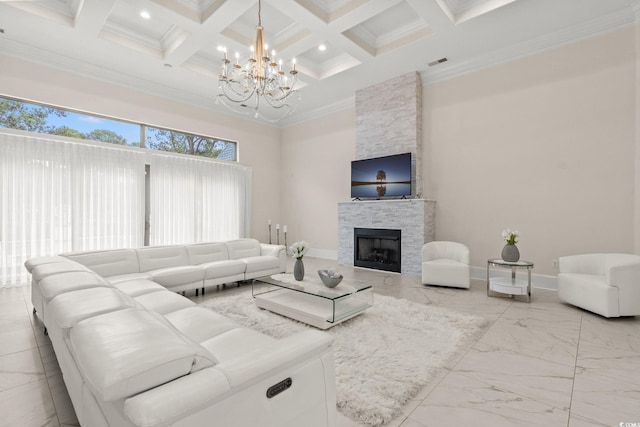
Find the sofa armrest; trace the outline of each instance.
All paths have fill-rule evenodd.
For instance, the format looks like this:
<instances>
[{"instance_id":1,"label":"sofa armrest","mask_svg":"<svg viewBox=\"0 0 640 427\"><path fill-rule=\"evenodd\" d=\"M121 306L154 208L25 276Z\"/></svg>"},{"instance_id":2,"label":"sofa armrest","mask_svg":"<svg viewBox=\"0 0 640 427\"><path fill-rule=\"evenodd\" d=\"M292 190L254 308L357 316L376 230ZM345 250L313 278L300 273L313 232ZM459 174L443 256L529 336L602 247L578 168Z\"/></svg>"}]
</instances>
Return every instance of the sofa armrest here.
<instances>
[{"instance_id":1,"label":"sofa armrest","mask_svg":"<svg viewBox=\"0 0 640 427\"><path fill-rule=\"evenodd\" d=\"M150 426L163 425L191 414L229 395L245 389L275 373L293 367L298 363L320 356L331 347L333 339L330 335L320 331L309 330L277 341L270 345L259 350L245 354L232 361L219 364L177 379L127 399L124 403L124 413L137 426Z\"/></svg>"},{"instance_id":2,"label":"sofa armrest","mask_svg":"<svg viewBox=\"0 0 640 427\"><path fill-rule=\"evenodd\" d=\"M322 353L326 349L330 348L333 342L333 337L327 333L315 330L309 330L276 341L267 346L245 354L231 361L220 363L215 367L225 374L232 387L246 386L270 374L283 368Z\"/></svg>"},{"instance_id":3,"label":"sofa armrest","mask_svg":"<svg viewBox=\"0 0 640 427\"><path fill-rule=\"evenodd\" d=\"M280 245L260 243L261 255L264 256L272 256L277 258L281 257L280 256L283 252L286 258L286 248L284 245Z\"/></svg>"},{"instance_id":4,"label":"sofa armrest","mask_svg":"<svg viewBox=\"0 0 640 427\"><path fill-rule=\"evenodd\" d=\"M640 261L633 261L623 264L611 265L607 271L607 284L614 287L618 288L619 300L619 308L621 316L637 315L640 314Z\"/></svg>"},{"instance_id":5,"label":"sofa armrest","mask_svg":"<svg viewBox=\"0 0 640 427\"><path fill-rule=\"evenodd\" d=\"M280 245L268 244L260 243L261 255L266 256L272 256L280 259L280 271L285 273L287 266L287 250L284 245Z\"/></svg>"}]
</instances>

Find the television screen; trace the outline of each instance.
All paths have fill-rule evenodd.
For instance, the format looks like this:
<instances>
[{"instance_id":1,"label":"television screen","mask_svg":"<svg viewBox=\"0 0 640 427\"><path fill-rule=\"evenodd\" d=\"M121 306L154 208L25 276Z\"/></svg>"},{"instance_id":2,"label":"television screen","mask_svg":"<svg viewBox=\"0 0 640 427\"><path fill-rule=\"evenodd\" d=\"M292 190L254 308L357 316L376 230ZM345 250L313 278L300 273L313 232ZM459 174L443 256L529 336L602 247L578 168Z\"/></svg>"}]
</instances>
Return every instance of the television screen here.
<instances>
[{"instance_id":1,"label":"television screen","mask_svg":"<svg viewBox=\"0 0 640 427\"><path fill-rule=\"evenodd\" d=\"M401 154L362 160L352 161L351 168L351 198L371 198L394 197L410 196L412 192L411 183L411 153Z\"/></svg>"}]
</instances>

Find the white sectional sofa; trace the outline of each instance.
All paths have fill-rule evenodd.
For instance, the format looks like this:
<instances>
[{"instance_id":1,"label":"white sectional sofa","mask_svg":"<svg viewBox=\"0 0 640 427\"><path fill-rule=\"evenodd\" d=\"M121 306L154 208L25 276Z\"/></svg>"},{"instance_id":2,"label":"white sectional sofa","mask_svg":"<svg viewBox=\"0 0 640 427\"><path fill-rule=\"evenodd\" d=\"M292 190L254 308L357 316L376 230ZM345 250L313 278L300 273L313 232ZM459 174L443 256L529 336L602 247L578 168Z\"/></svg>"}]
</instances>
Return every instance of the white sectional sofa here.
<instances>
[{"instance_id":1,"label":"white sectional sofa","mask_svg":"<svg viewBox=\"0 0 640 427\"><path fill-rule=\"evenodd\" d=\"M334 361L331 336L319 331L307 331L279 340L246 328L208 309L203 308L176 292L272 274L286 270L284 247L260 244L251 238L230 242L75 253L29 260L24 265L32 275L32 299L34 308L47 329L78 419L82 426L171 426L278 427L289 426L332 427L336 422Z\"/></svg>"}]
</instances>

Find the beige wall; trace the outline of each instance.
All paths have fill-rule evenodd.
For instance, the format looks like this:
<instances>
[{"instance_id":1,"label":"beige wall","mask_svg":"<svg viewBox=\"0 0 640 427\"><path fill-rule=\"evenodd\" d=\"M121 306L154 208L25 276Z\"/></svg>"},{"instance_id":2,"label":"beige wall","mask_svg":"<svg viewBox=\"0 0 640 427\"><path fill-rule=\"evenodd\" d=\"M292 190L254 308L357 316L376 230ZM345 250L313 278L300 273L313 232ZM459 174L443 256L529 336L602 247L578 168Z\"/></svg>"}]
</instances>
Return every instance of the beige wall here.
<instances>
[{"instance_id":1,"label":"beige wall","mask_svg":"<svg viewBox=\"0 0 640 427\"><path fill-rule=\"evenodd\" d=\"M640 254L640 25L636 25L635 30L635 56L636 60L635 83L635 125L635 206L634 222L635 226L634 231L634 245L635 253Z\"/></svg>"},{"instance_id":2,"label":"beige wall","mask_svg":"<svg viewBox=\"0 0 640 427\"><path fill-rule=\"evenodd\" d=\"M557 274L551 263L561 255L594 251L640 252L640 211L640 125L635 108L640 96L635 84L640 81L636 58L640 58L640 30L631 27L423 88L423 186L425 197L437 200L436 238L463 241L471 248L473 266L484 267L487 258L499 256L503 244L500 233L506 226L521 231L521 257L536 262L535 274ZM288 243L303 239L311 243L312 254L335 258L337 250L337 203L349 200L350 161L355 158L355 109L351 109L281 130L195 108L134 91L0 56L0 93L239 141L241 162L253 167L253 211L252 236L267 241L267 220L288 225Z\"/></svg>"},{"instance_id":3,"label":"beige wall","mask_svg":"<svg viewBox=\"0 0 640 427\"><path fill-rule=\"evenodd\" d=\"M350 201L350 163L355 157L355 109L350 109L303 124L284 129L282 135L282 170L281 181L282 223L288 225L288 243L303 239L309 243L312 255L337 259L338 237L338 202Z\"/></svg>"},{"instance_id":4,"label":"beige wall","mask_svg":"<svg viewBox=\"0 0 640 427\"><path fill-rule=\"evenodd\" d=\"M267 241L267 229L261 225L266 223L268 218L280 216L279 166L281 161L280 152L280 129L197 108L130 89L83 77L62 71L41 66L0 55L0 94L118 118L226 139L237 141L241 163L252 167L253 180L252 193L252 237Z\"/></svg>"},{"instance_id":5,"label":"beige wall","mask_svg":"<svg viewBox=\"0 0 640 427\"><path fill-rule=\"evenodd\" d=\"M634 246L635 79L634 29L626 29L529 57L424 88L424 142L431 157L423 160L426 195L437 200L437 239L462 241L470 247L472 265L485 266L487 258L499 256L502 246L501 231L508 226L521 232L520 250L522 258L536 263L535 273L556 274L551 261L563 255L596 251L633 252Z\"/></svg>"},{"instance_id":6,"label":"beige wall","mask_svg":"<svg viewBox=\"0 0 640 427\"><path fill-rule=\"evenodd\" d=\"M639 213L633 211L639 196L633 180L638 181L635 121L635 33L632 27L423 88L423 172L425 197L437 200L436 239L463 241L471 248L473 266L484 267L488 258L499 257L503 244L500 231L509 226L521 232L519 247L523 258L535 262L534 273L556 275L552 261L563 255L594 251L633 252ZM349 161L355 157L354 112L348 111L283 130L282 143L282 190L283 222L293 224L293 239L303 238L327 254L337 249L336 202L349 200Z\"/></svg>"}]
</instances>

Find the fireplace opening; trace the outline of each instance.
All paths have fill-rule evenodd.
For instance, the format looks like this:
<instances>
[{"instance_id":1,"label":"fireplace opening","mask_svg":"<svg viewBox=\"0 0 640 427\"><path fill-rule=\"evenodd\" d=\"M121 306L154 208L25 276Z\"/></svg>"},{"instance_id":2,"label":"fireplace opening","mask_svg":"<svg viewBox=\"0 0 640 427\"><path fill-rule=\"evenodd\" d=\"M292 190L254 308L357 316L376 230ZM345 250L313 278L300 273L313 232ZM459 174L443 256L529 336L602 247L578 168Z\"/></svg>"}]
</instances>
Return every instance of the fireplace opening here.
<instances>
[{"instance_id":1,"label":"fireplace opening","mask_svg":"<svg viewBox=\"0 0 640 427\"><path fill-rule=\"evenodd\" d=\"M362 267L395 272L401 272L401 230L385 229L354 228L354 266Z\"/></svg>"}]
</instances>

